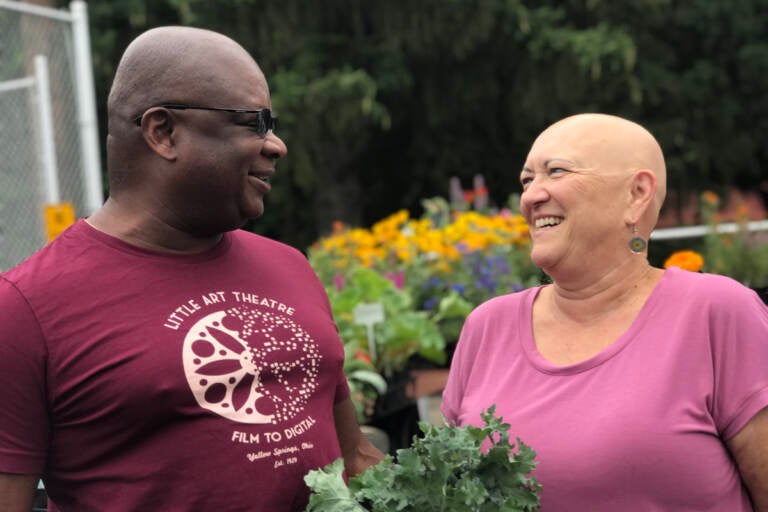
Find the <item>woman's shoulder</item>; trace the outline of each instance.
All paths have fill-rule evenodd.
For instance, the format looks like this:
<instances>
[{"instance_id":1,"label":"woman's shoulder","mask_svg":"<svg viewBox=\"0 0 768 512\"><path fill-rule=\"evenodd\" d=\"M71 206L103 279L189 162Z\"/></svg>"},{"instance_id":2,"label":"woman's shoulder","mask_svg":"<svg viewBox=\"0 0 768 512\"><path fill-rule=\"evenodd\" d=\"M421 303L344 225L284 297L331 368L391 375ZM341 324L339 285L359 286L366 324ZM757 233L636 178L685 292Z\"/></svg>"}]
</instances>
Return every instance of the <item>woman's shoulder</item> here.
<instances>
[{"instance_id":1,"label":"woman's shoulder","mask_svg":"<svg viewBox=\"0 0 768 512\"><path fill-rule=\"evenodd\" d=\"M733 278L724 275L686 271L675 267L671 267L666 270L668 289L675 294L681 295L688 301L728 308L737 307L742 304L750 304L756 301L762 304L756 292Z\"/></svg>"},{"instance_id":2,"label":"woman's shoulder","mask_svg":"<svg viewBox=\"0 0 768 512\"><path fill-rule=\"evenodd\" d=\"M533 300L541 287L537 286L512 293L498 296L491 298L477 306L469 315L468 319L477 320L489 318L496 318L500 313L508 317L512 311L519 311L519 308L532 304Z\"/></svg>"}]
</instances>

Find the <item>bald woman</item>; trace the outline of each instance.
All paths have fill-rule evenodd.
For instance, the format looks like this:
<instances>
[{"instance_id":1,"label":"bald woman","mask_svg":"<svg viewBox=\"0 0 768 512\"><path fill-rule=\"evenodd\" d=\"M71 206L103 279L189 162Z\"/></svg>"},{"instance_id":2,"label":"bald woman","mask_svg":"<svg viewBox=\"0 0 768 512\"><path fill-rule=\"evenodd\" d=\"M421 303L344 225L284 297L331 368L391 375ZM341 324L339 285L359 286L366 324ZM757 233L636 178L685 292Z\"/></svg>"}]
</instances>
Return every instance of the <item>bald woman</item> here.
<instances>
[{"instance_id":1,"label":"bald woman","mask_svg":"<svg viewBox=\"0 0 768 512\"><path fill-rule=\"evenodd\" d=\"M108 102L109 123L107 144L110 196L100 210L78 222L30 259L0 276L0 512L29 512L37 480L42 477L50 499L49 510L65 512L210 511L296 512L305 510L309 493L302 477L342 456L349 476L357 473L384 457L360 433L343 370L344 354L324 289L300 251L237 228L262 214L277 160L288 151L276 131L267 81L254 59L237 42L212 31L181 27L161 27L141 35L128 46L117 69Z\"/></svg>"},{"instance_id":2,"label":"bald woman","mask_svg":"<svg viewBox=\"0 0 768 512\"><path fill-rule=\"evenodd\" d=\"M653 136L642 126L616 116L582 113L549 126L534 141L520 175L522 187L521 210L532 232L531 258L551 279L551 284L492 299L476 309L467 319L453 360L442 407L444 415L455 424L480 424L480 412L494 404L516 435L536 450L539 464L534 474L542 485L542 512L725 511L768 511L768 310L754 292L727 277L651 267L647 257L647 240L656 223L665 194L666 172L662 150Z\"/></svg>"}]
</instances>

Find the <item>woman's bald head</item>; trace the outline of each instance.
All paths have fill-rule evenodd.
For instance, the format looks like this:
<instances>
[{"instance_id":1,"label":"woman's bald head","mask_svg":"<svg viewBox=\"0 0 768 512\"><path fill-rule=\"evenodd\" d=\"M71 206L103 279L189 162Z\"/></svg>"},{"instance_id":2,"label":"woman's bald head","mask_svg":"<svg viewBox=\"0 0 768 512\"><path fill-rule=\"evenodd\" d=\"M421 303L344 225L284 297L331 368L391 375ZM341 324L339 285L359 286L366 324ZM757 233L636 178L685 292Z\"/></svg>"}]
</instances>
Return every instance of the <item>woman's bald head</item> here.
<instances>
[{"instance_id":1,"label":"woman's bald head","mask_svg":"<svg viewBox=\"0 0 768 512\"><path fill-rule=\"evenodd\" d=\"M647 129L636 123L623 118L611 115L590 113L571 116L554 123L542 132L531 147L547 155L551 151L571 151L579 154L573 156L583 164L593 168L606 176L629 177L638 170L643 169L649 170L655 176L656 188L654 199L645 216L651 226L655 223L666 194L666 167L662 150L656 139Z\"/></svg>"}]
</instances>

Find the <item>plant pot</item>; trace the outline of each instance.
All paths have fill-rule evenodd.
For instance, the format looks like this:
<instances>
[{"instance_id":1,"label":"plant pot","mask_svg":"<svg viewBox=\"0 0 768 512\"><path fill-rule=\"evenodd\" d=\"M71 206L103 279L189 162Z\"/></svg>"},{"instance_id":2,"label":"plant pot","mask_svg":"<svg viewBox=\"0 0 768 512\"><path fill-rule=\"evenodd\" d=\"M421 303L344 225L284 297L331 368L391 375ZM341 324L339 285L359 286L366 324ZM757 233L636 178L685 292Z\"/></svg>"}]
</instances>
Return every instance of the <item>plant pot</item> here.
<instances>
[{"instance_id":1,"label":"plant pot","mask_svg":"<svg viewBox=\"0 0 768 512\"><path fill-rule=\"evenodd\" d=\"M382 429L369 425L363 425L360 427L363 434L375 447L385 454L389 452L390 448L390 444L389 435Z\"/></svg>"}]
</instances>

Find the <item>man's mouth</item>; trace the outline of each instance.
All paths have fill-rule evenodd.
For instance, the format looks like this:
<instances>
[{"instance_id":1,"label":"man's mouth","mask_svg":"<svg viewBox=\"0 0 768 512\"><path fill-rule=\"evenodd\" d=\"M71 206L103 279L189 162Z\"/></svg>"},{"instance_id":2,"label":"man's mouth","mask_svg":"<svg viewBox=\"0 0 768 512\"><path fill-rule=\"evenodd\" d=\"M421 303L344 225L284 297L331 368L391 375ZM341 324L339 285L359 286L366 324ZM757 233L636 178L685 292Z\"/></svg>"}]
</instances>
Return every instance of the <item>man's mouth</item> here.
<instances>
[{"instance_id":1,"label":"man's mouth","mask_svg":"<svg viewBox=\"0 0 768 512\"><path fill-rule=\"evenodd\" d=\"M253 173L249 173L249 177L255 178L265 183L269 183L270 181L270 175L260 175Z\"/></svg>"}]
</instances>

